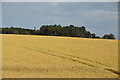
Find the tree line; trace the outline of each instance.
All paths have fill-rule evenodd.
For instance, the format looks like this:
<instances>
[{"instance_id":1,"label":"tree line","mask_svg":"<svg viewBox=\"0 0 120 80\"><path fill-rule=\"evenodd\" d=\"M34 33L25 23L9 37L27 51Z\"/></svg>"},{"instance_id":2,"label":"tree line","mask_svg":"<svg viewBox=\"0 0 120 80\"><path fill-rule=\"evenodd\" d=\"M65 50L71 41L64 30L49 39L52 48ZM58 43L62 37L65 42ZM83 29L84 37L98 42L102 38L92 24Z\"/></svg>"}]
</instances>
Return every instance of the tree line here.
<instances>
[{"instance_id":1,"label":"tree line","mask_svg":"<svg viewBox=\"0 0 120 80\"><path fill-rule=\"evenodd\" d=\"M96 35L95 33L91 33L89 30L88 32L84 26L78 27L73 25L65 26L58 25L54 24L56 25L45 25L41 26L39 30L36 30L34 26L34 31L33 29L29 29L14 27L9 27L11 28L5 27L1 28L2 30L0 32L2 34L20 34L35 35L40 35L55 36L61 36L74 37L89 38L94 38L109 39L115 39L115 36L112 34L105 34L105 35L101 37L97 36Z\"/></svg>"}]
</instances>

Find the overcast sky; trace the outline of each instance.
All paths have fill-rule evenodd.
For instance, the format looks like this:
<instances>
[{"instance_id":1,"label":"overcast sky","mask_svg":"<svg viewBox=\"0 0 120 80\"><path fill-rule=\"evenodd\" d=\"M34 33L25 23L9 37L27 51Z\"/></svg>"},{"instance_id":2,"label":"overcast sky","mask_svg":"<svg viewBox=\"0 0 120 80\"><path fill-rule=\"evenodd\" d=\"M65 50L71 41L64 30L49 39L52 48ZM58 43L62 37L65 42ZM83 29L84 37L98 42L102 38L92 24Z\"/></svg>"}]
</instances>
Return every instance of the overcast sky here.
<instances>
[{"instance_id":1,"label":"overcast sky","mask_svg":"<svg viewBox=\"0 0 120 80\"><path fill-rule=\"evenodd\" d=\"M102 35L109 33L113 33L117 38L118 30L118 7L117 2L3 2L2 7L3 19L2 17L3 22L3 26L14 26L27 28L31 28L35 27L39 28L41 25L48 24L59 24L64 26L67 25L73 24L77 26L85 26L89 32L95 33L99 36L104 36Z\"/></svg>"},{"instance_id":2,"label":"overcast sky","mask_svg":"<svg viewBox=\"0 0 120 80\"><path fill-rule=\"evenodd\" d=\"M0 1L0 26L2 26L2 3Z\"/></svg>"}]
</instances>

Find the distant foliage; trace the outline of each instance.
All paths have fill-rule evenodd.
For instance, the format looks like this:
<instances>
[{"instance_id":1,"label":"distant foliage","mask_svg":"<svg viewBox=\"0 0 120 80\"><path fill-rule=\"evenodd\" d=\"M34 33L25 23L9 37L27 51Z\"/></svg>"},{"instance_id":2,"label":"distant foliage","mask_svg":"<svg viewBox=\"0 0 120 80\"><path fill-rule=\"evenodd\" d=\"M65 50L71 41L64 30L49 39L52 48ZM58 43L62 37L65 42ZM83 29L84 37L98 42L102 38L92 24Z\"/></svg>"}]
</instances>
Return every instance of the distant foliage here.
<instances>
[{"instance_id":1,"label":"distant foliage","mask_svg":"<svg viewBox=\"0 0 120 80\"><path fill-rule=\"evenodd\" d=\"M84 26L78 27L73 25L65 26L58 25L54 24L56 25L45 25L41 26L39 30L38 29L37 31L35 26L33 30L31 29L27 29L21 28L13 27L7 28L9 27L4 28L1 28L0 29L0 33L5 34L19 34L34 35L41 35L56 36L62 36L75 37L90 38L101 38L98 36L95 35L97 34L91 33L89 30L88 32ZM109 34L107 34L103 36L102 39L115 39L114 35L112 34L107 35ZM2 29L2 32L1 30Z\"/></svg>"},{"instance_id":2,"label":"distant foliage","mask_svg":"<svg viewBox=\"0 0 120 80\"><path fill-rule=\"evenodd\" d=\"M75 25L63 26L63 27L60 25L42 25L44 26L40 27L40 34L45 35L58 36L63 36L76 37L90 38L101 38L99 37L94 34L91 34L88 30L87 32L84 26L80 27L74 26Z\"/></svg>"},{"instance_id":3,"label":"distant foliage","mask_svg":"<svg viewBox=\"0 0 120 80\"><path fill-rule=\"evenodd\" d=\"M115 36L112 34L106 34L101 38L106 39L115 39Z\"/></svg>"},{"instance_id":4,"label":"distant foliage","mask_svg":"<svg viewBox=\"0 0 120 80\"><path fill-rule=\"evenodd\" d=\"M2 33L1 31L0 33L5 34L22 34L31 35L35 35L39 34L39 30L34 31L36 30L34 30L21 28L11 27L10 28L6 27L7 28L0 28L2 29Z\"/></svg>"}]
</instances>

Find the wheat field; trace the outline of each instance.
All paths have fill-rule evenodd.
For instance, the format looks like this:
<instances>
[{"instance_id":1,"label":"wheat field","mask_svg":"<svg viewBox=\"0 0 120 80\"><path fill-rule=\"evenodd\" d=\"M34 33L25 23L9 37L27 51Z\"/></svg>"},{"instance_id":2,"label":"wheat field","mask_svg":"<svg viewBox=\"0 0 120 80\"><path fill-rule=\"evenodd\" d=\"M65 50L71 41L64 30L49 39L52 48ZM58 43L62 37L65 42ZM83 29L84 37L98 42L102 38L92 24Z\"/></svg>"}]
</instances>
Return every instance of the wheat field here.
<instances>
[{"instance_id":1,"label":"wheat field","mask_svg":"<svg viewBox=\"0 0 120 80\"><path fill-rule=\"evenodd\" d=\"M46 36L26 35L3 34L2 37L2 49L3 53L2 54L3 74L3 78L117 78L118 76L118 40L97 39L78 38L68 37L64 37Z\"/></svg>"}]
</instances>

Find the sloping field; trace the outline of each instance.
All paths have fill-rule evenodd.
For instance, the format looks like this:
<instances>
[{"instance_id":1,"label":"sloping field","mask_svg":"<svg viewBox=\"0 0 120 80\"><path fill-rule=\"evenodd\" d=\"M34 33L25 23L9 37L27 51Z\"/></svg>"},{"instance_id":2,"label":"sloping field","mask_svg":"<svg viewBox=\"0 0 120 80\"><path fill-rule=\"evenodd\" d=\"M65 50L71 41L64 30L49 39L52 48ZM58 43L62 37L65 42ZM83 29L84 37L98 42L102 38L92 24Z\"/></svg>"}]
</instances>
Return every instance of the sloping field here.
<instances>
[{"instance_id":1,"label":"sloping field","mask_svg":"<svg viewBox=\"0 0 120 80\"><path fill-rule=\"evenodd\" d=\"M114 78L118 77L118 41L116 40L95 39L78 38L66 37L44 36L26 35L8 35L4 34L3 36L2 34L3 40L3 78Z\"/></svg>"}]
</instances>

